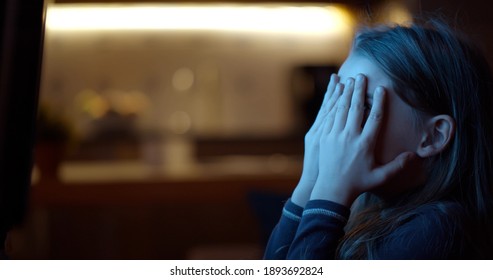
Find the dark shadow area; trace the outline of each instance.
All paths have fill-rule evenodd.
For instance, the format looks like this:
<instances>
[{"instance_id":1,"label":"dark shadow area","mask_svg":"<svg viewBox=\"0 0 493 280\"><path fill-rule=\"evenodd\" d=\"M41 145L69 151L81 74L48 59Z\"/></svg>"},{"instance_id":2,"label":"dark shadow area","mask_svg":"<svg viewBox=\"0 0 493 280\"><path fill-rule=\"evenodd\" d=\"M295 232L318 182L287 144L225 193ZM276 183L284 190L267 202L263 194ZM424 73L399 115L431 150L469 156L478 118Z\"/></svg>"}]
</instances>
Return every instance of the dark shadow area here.
<instances>
[{"instance_id":1,"label":"dark shadow area","mask_svg":"<svg viewBox=\"0 0 493 280\"><path fill-rule=\"evenodd\" d=\"M17 0L5 0L0 3L0 64L0 251L3 251L5 237L7 232L12 226L22 223L27 205L30 180L35 120L40 74L41 56L42 50L44 10L43 1Z\"/></svg>"}]
</instances>

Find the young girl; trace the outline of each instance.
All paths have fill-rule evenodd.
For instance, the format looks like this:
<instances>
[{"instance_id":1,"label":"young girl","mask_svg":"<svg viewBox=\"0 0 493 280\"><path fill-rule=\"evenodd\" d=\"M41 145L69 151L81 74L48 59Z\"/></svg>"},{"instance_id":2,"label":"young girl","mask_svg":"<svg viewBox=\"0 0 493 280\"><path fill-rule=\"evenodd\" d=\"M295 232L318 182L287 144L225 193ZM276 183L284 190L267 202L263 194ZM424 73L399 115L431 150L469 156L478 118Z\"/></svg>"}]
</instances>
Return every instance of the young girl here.
<instances>
[{"instance_id":1,"label":"young girl","mask_svg":"<svg viewBox=\"0 0 493 280\"><path fill-rule=\"evenodd\" d=\"M290 199L286 202L280 221L273 231L265 252L265 259L473 259L492 258L492 151L492 98L493 82L487 62L477 48L441 22L430 22L408 26L381 27L364 30L356 36L351 53L341 67L338 74L331 77L325 98L315 122L305 137L305 154L302 176Z\"/></svg>"}]
</instances>

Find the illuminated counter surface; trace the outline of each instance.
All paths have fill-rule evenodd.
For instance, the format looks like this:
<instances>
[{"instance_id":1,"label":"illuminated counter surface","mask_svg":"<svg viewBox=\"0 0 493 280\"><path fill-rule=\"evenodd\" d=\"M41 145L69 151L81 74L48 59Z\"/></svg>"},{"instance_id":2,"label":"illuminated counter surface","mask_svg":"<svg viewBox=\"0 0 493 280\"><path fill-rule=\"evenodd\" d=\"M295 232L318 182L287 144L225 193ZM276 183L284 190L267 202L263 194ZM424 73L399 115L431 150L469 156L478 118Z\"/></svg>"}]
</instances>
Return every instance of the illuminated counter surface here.
<instances>
[{"instance_id":1,"label":"illuminated counter surface","mask_svg":"<svg viewBox=\"0 0 493 280\"><path fill-rule=\"evenodd\" d=\"M63 162L59 171L60 182L65 184L78 183L131 182L160 181L190 181L213 180L224 178L230 178L247 179L253 177L277 177L281 178L292 177L298 177L301 172L302 162L299 158L290 157L282 155L273 155L269 156L235 156L221 157L210 161L206 163L184 162L178 162L167 164L150 164L140 161L110 161L86 162ZM39 170L35 167L33 174L33 184L39 181Z\"/></svg>"}]
</instances>

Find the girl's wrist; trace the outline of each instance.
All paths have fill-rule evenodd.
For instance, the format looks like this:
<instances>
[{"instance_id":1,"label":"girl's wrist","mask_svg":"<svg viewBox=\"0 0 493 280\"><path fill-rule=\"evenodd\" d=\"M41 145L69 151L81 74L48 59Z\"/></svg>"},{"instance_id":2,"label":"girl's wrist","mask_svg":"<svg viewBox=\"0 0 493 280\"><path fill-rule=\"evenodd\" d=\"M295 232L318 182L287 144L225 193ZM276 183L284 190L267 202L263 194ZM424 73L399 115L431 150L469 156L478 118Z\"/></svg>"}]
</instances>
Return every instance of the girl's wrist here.
<instances>
[{"instance_id":1,"label":"girl's wrist","mask_svg":"<svg viewBox=\"0 0 493 280\"><path fill-rule=\"evenodd\" d=\"M353 194L348 186L338 185L333 185L331 186L325 183L317 182L314 187L311 193L310 200L325 200L334 202L345 206L350 207L358 195Z\"/></svg>"},{"instance_id":2,"label":"girl's wrist","mask_svg":"<svg viewBox=\"0 0 493 280\"><path fill-rule=\"evenodd\" d=\"M306 204L310 199L311 194L315 184L315 182L313 181L304 180L300 180L298 184L293 192L291 197L291 201L295 204L303 208L304 208Z\"/></svg>"}]
</instances>

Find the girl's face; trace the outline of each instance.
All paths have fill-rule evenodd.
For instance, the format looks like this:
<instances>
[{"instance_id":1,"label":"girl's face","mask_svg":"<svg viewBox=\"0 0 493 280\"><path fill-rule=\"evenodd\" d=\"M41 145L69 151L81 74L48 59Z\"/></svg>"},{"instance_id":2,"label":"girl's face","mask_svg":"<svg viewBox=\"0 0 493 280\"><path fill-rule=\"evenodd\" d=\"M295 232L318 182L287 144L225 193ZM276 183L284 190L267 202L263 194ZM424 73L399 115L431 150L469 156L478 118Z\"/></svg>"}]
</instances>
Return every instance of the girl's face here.
<instances>
[{"instance_id":1,"label":"girl's face","mask_svg":"<svg viewBox=\"0 0 493 280\"><path fill-rule=\"evenodd\" d=\"M420 139L420 134L414 124L414 118L413 109L400 98L393 89L391 80L377 65L370 60L359 54L351 53L341 67L338 74L341 78L341 82L345 82L347 78L355 78L357 74L363 74L367 79L367 106L370 108L372 104L372 96L377 86L383 86L386 91L386 100L383 120L375 149L375 159L378 165L390 162L401 153L408 151L416 152Z\"/></svg>"}]
</instances>

